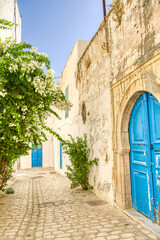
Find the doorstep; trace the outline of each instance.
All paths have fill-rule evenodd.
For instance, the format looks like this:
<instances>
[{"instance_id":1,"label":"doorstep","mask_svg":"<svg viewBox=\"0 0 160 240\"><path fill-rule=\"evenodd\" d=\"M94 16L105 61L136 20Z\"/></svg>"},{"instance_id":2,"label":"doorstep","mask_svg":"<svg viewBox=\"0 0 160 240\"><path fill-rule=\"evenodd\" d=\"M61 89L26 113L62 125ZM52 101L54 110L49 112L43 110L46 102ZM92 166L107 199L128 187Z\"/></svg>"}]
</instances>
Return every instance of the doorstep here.
<instances>
[{"instance_id":1,"label":"doorstep","mask_svg":"<svg viewBox=\"0 0 160 240\"><path fill-rule=\"evenodd\" d=\"M159 237L160 237L160 226L155 223L154 223L149 219L143 215L139 213L139 212L132 208L130 209L123 210L124 213L142 225L147 228Z\"/></svg>"}]
</instances>

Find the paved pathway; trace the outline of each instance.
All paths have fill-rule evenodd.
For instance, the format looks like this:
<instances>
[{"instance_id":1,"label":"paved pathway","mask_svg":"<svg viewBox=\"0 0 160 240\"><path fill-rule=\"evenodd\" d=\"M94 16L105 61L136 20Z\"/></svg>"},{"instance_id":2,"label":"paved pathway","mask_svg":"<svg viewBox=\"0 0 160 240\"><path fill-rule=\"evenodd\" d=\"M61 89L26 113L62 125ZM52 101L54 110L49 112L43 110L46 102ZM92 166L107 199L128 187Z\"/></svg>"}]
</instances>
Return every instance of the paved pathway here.
<instances>
[{"instance_id":1,"label":"paved pathway","mask_svg":"<svg viewBox=\"0 0 160 240\"><path fill-rule=\"evenodd\" d=\"M106 240L104 239L111 240L117 239L128 240L159 239L158 237L122 213L121 211L106 204L97 205L103 203L91 191L75 190L70 190L69 186L70 186L69 180L59 174L55 174L51 169L44 169L37 168L30 170L20 171L16 181L13 185L16 194L12 195L0 194L0 240L52 240L50 239L59 240Z\"/></svg>"}]
</instances>

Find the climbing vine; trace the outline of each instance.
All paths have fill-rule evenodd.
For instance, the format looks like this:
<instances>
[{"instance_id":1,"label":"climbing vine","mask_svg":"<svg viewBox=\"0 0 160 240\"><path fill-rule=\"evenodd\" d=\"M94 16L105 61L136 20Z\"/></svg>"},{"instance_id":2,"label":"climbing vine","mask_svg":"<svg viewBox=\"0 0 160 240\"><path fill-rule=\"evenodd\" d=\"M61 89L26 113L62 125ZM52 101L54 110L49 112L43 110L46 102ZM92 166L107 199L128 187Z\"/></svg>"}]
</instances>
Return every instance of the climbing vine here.
<instances>
[{"instance_id":1,"label":"climbing vine","mask_svg":"<svg viewBox=\"0 0 160 240\"><path fill-rule=\"evenodd\" d=\"M98 165L99 158L94 158L93 160L89 160L90 154L90 150L87 146L87 137L85 133L83 137L77 137L75 140L70 134L70 140L64 141L63 139L62 144L64 152L65 153L69 155L69 159L71 163L71 165L67 165L67 169L66 176L72 181L71 184L71 188L75 188L79 186L80 186L85 190L92 188L89 183L89 176L90 170L93 165Z\"/></svg>"},{"instance_id":2,"label":"climbing vine","mask_svg":"<svg viewBox=\"0 0 160 240\"><path fill-rule=\"evenodd\" d=\"M0 19L0 29L9 29L13 27L13 25L17 25L17 24L10 22L12 21L8 21L5 19Z\"/></svg>"}]
</instances>

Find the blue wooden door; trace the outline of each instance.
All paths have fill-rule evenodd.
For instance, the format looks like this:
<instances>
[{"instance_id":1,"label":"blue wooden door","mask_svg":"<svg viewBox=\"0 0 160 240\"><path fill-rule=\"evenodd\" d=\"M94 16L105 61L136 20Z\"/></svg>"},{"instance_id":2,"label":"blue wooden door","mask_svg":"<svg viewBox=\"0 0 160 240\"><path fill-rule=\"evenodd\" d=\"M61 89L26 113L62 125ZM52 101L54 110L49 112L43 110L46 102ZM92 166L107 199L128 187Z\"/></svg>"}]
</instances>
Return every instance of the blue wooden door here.
<instances>
[{"instance_id":1,"label":"blue wooden door","mask_svg":"<svg viewBox=\"0 0 160 240\"><path fill-rule=\"evenodd\" d=\"M134 208L149 218L153 220L153 186L151 173L150 168L151 157L150 146L149 120L148 107L148 97L146 92L138 99L133 109L131 116L129 129L130 137L130 143L131 149L130 156L131 178L132 203Z\"/></svg>"},{"instance_id":2,"label":"blue wooden door","mask_svg":"<svg viewBox=\"0 0 160 240\"><path fill-rule=\"evenodd\" d=\"M148 95L148 106L149 110L150 126L151 154L152 156L150 166L151 164L151 169L153 177L154 198L153 200L154 202L155 217L155 221L158 223L160 223L160 209L159 211L160 203L160 104L156 98L153 95L149 94Z\"/></svg>"},{"instance_id":3,"label":"blue wooden door","mask_svg":"<svg viewBox=\"0 0 160 240\"><path fill-rule=\"evenodd\" d=\"M39 146L36 146L34 150L32 150L32 167L42 167L42 145L37 145Z\"/></svg>"},{"instance_id":4,"label":"blue wooden door","mask_svg":"<svg viewBox=\"0 0 160 240\"><path fill-rule=\"evenodd\" d=\"M63 167L63 163L62 152L62 145L60 141L60 169L64 168Z\"/></svg>"},{"instance_id":5,"label":"blue wooden door","mask_svg":"<svg viewBox=\"0 0 160 240\"><path fill-rule=\"evenodd\" d=\"M153 221L159 223L160 219L160 212L159 208L160 204L160 104L154 96L149 93L145 93L138 99L133 109L131 116L129 129L131 150L130 155L131 181L132 199L133 207L140 212L149 218Z\"/></svg>"}]
</instances>

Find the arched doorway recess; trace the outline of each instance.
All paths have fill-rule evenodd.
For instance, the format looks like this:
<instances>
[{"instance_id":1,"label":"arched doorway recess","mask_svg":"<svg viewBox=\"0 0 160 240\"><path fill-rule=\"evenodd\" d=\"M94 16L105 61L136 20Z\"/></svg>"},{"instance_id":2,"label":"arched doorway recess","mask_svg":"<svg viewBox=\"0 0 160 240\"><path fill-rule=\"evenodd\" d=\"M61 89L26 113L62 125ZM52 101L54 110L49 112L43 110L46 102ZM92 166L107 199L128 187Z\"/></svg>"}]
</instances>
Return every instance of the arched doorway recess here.
<instances>
[{"instance_id":1,"label":"arched doorway recess","mask_svg":"<svg viewBox=\"0 0 160 240\"><path fill-rule=\"evenodd\" d=\"M159 71L160 67L159 55L157 55L151 59L144 64L140 66L133 65L133 69L132 67L123 72L123 74L119 76L111 82L111 103L112 109L111 113L112 119L112 135L113 157L113 163L112 174L114 197L114 203L122 209L132 208L131 180L130 163L130 150L131 152L129 137L129 129L130 117L134 106L140 96L147 92L151 93L160 103L160 80Z\"/></svg>"}]
</instances>

